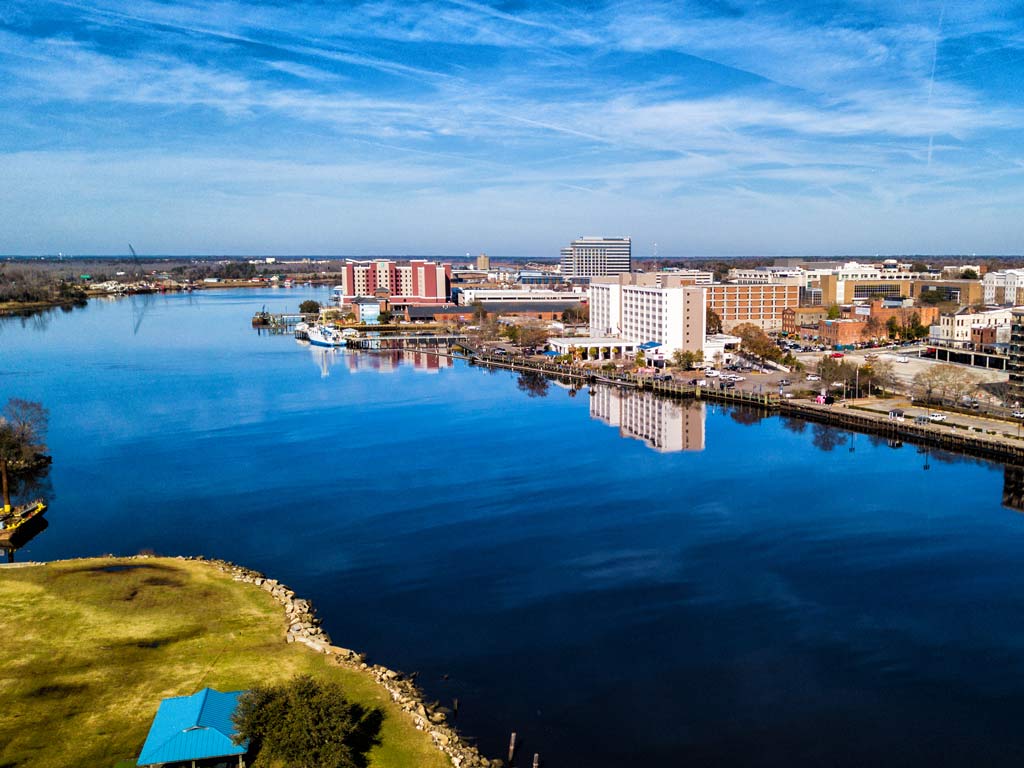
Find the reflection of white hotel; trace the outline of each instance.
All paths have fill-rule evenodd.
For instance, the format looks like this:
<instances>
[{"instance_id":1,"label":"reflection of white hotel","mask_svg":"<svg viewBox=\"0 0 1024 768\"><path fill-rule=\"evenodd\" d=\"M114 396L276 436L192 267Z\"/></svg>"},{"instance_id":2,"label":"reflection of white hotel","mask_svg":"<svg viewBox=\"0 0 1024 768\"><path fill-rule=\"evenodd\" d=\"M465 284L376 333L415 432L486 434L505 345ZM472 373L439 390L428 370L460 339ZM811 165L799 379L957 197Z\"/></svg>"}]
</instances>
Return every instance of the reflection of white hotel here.
<instances>
[{"instance_id":1,"label":"reflection of white hotel","mask_svg":"<svg viewBox=\"0 0 1024 768\"><path fill-rule=\"evenodd\" d=\"M702 451L705 447L705 421L704 402L681 403L646 393L624 390L611 386L592 389L590 400L590 416L620 430L620 436L642 440L653 450L664 453L683 451Z\"/></svg>"}]
</instances>

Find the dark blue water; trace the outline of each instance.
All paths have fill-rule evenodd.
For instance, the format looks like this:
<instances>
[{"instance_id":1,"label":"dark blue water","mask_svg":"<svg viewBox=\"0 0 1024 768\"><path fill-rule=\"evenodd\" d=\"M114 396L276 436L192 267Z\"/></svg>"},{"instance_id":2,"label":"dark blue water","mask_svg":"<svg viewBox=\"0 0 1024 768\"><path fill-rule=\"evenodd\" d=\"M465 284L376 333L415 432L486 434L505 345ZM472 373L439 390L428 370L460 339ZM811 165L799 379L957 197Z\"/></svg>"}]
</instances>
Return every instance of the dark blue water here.
<instances>
[{"instance_id":1,"label":"dark blue water","mask_svg":"<svg viewBox=\"0 0 1024 768\"><path fill-rule=\"evenodd\" d=\"M393 667L416 672L431 698L461 700L457 724L491 756L503 756L510 731L518 731L525 765L539 751L546 766L703 765L1012 765L1024 758L1020 721L1024 708L1024 517L1003 505L1004 468L756 414L567 390L428 356L351 355L306 349L287 336L260 336L248 326L254 309L290 310L309 295L324 299L327 291L277 290L95 302L82 311L0 321L0 404L12 395L44 401L51 413L50 526L15 555L22 560L108 553L193 553L226 558L269 572L315 600L335 641Z\"/></svg>"}]
</instances>

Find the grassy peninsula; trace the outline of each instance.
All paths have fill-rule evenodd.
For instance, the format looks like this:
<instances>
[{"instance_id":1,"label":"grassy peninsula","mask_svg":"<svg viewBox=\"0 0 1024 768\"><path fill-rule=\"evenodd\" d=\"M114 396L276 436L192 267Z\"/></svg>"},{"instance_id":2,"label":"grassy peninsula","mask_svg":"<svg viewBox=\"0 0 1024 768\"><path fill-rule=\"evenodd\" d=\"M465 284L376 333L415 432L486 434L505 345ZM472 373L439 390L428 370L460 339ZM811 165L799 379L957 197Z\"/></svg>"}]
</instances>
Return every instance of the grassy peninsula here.
<instances>
[{"instance_id":1,"label":"grassy peninsula","mask_svg":"<svg viewBox=\"0 0 1024 768\"><path fill-rule=\"evenodd\" d=\"M440 768L451 764L367 672L331 663L328 657L298 643L286 644L282 608L267 592L236 580L206 563L165 558L128 559L102 558L0 568L0 691L0 766L44 768L109 767L138 754L161 698L190 694L207 685L225 691L284 681L300 673L341 683L352 701L384 712L378 743L369 753L369 765L379 768Z\"/></svg>"}]
</instances>

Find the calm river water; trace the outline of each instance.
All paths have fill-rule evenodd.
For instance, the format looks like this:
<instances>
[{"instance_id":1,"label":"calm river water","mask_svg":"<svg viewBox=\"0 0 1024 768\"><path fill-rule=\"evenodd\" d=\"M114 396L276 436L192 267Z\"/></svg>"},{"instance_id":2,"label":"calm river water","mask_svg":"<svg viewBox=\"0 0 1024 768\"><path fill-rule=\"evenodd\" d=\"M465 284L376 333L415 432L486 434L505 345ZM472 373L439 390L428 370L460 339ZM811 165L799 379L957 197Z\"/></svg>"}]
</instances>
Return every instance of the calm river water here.
<instances>
[{"instance_id":1,"label":"calm river water","mask_svg":"<svg viewBox=\"0 0 1024 768\"><path fill-rule=\"evenodd\" d=\"M315 601L335 642L395 668L416 672L431 698L461 701L457 724L491 756L504 756L510 730L518 731L525 765L539 751L545 766L720 765L1017 765L1024 756L1024 516L1002 504L1004 489L1019 499L1019 473L994 465L716 406L680 405L602 390L573 392L427 355L375 355L311 350L284 336L258 335L248 324L255 309L294 310L303 297L327 298L326 290L279 290L93 301L86 309L28 319L0 319L0 404L13 395L43 401L51 411L48 527L15 555L20 560L145 551L223 557L268 572Z\"/></svg>"}]
</instances>

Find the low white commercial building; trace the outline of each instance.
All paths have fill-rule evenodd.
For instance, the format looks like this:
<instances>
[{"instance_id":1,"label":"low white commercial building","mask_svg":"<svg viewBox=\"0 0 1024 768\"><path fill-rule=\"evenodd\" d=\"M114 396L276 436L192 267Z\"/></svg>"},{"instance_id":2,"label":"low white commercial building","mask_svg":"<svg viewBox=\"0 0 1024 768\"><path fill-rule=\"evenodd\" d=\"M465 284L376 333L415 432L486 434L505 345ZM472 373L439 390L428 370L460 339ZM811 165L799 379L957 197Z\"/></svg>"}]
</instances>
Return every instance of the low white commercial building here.
<instances>
[{"instance_id":1,"label":"low white commercial building","mask_svg":"<svg viewBox=\"0 0 1024 768\"><path fill-rule=\"evenodd\" d=\"M458 291L458 304L465 306L471 305L478 301L487 303L498 302L508 303L523 302L535 303L540 302L562 302L575 300L579 301L584 298L584 294L570 291L558 291L547 289L501 289L479 288L463 288Z\"/></svg>"},{"instance_id":2,"label":"low white commercial building","mask_svg":"<svg viewBox=\"0 0 1024 768\"><path fill-rule=\"evenodd\" d=\"M990 327L1000 328L1004 326L1009 327L1012 316L1011 308L979 311L969 308L964 308L953 314L940 316L938 324L930 326L929 342L935 344L943 346L964 346L971 342L971 329Z\"/></svg>"}]
</instances>

